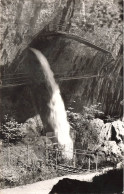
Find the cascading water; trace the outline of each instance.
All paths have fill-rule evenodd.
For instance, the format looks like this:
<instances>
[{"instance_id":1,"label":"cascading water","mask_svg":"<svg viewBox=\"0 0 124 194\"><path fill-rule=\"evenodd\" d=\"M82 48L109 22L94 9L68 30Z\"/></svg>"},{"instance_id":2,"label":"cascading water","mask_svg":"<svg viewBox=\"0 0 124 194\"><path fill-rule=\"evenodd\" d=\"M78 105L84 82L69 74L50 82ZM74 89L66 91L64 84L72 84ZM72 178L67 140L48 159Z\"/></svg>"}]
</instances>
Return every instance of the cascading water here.
<instances>
[{"instance_id":1,"label":"cascading water","mask_svg":"<svg viewBox=\"0 0 124 194\"><path fill-rule=\"evenodd\" d=\"M51 125L55 132L56 133L58 134L58 141L61 146L62 144L63 150L63 154L66 158L71 159L72 159L73 155L73 142L70 136L70 126L67 119L67 115L65 109L64 103L61 97L60 91L59 87L54 78L54 75L47 60L43 54L39 51L33 48L30 48L31 51L35 54L41 65L42 70L44 74L46 82L49 87L49 92L51 97L50 101L48 105L50 109L50 112L49 121Z\"/></svg>"}]
</instances>

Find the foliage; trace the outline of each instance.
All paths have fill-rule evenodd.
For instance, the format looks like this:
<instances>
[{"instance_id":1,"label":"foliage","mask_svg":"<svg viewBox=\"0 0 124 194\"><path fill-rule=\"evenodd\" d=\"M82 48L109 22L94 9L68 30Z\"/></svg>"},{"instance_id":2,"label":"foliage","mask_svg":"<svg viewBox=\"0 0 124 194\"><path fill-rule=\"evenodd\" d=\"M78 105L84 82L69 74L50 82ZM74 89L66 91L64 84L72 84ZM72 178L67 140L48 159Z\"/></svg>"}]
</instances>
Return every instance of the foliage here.
<instances>
[{"instance_id":1,"label":"foliage","mask_svg":"<svg viewBox=\"0 0 124 194\"><path fill-rule=\"evenodd\" d=\"M84 105L83 109L84 107L83 116L84 118L89 120L90 119L94 119L94 118L103 114L105 114L100 110L101 106L101 103L97 103L99 104L91 105L89 107L85 107Z\"/></svg>"},{"instance_id":2,"label":"foliage","mask_svg":"<svg viewBox=\"0 0 124 194\"><path fill-rule=\"evenodd\" d=\"M50 165L50 167L45 164L45 160L44 153L45 155L45 150L43 146L38 144L37 146L33 144L27 146L27 144L19 143L18 145L10 144L9 145L10 154L8 156L8 148L7 146L3 146L1 152L0 168L1 170L0 184L0 188L10 187L22 185L29 184L39 181L49 179L57 176L56 170L52 167ZM45 141L40 139L39 139L40 142ZM36 152L36 146L38 150Z\"/></svg>"},{"instance_id":3,"label":"foliage","mask_svg":"<svg viewBox=\"0 0 124 194\"><path fill-rule=\"evenodd\" d=\"M1 126L0 133L1 138L5 141L3 142L10 142L15 143L21 140L25 135L25 133L21 130L22 124L19 124L18 121L17 123L15 119L11 118L9 118L7 114L6 116L5 114L4 121Z\"/></svg>"},{"instance_id":4,"label":"foliage","mask_svg":"<svg viewBox=\"0 0 124 194\"><path fill-rule=\"evenodd\" d=\"M73 109L67 111L68 117L68 119L70 123L72 130L76 130L76 143L79 142L81 143L83 149L90 149L94 144L94 146L99 143L99 133L97 128L91 121L95 118L96 114L97 116L103 114L103 112L99 110L101 105L100 103L96 105L92 105L88 107L83 107L83 109L82 113L75 113L71 110Z\"/></svg>"},{"instance_id":5,"label":"foliage","mask_svg":"<svg viewBox=\"0 0 124 194\"><path fill-rule=\"evenodd\" d=\"M95 118L96 117L100 116L100 115L104 113L100 110L101 104L102 103L97 103L99 104L92 105L88 107L84 106L83 109L82 113L75 113L73 112L73 108L69 107L67 111L69 121L72 128L78 127L78 128L82 126L88 122L89 124L90 120L91 120Z\"/></svg>"}]
</instances>

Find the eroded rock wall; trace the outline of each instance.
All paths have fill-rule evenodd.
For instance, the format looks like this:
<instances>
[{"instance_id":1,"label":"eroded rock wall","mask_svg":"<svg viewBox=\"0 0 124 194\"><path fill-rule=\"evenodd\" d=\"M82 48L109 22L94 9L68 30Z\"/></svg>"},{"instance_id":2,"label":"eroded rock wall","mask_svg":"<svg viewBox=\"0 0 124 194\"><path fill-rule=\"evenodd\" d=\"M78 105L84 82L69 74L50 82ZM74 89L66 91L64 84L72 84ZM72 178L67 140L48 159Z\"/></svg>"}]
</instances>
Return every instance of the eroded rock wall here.
<instances>
[{"instance_id":1,"label":"eroded rock wall","mask_svg":"<svg viewBox=\"0 0 124 194\"><path fill-rule=\"evenodd\" d=\"M46 0L48 1L40 0L25 0L27 1L21 0L1 0L1 52L1 64L5 66L5 65L10 66L13 61L27 46L31 41L34 36L47 25L48 22L52 20L55 16L57 12L57 11L60 7L60 1L58 0Z\"/></svg>"},{"instance_id":2,"label":"eroded rock wall","mask_svg":"<svg viewBox=\"0 0 124 194\"><path fill-rule=\"evenodd\" d=\"M116 116L119 118L122 114L122 105L119 104L122 100L122 48L119 53L120 39L115 48L113 49L113 53L116 59L115 60L110 56L81 44L78 42L60 37L53 37L45 38L41 35L46 32L59 30L61 31L74 33L86 38L93 43L102 46L106 49L112 49L116 39L114 27L110 29L105 25L103 29L100 25L99 20L95 23L95 26L92 30L93 16L90 8L96 8L94 13L97 15L101 14L99 11L102 7L97 7L94 0L86 4L86 11L89 28L87 26L83 26L81 22L84 17L82 14L82 6L81 1L70 0L58 1L54 0L50 1L39 1L41 0L33 1L22 1L18 0L14 1L6 0L1 2L2 14L1 20L2 22L1 34L2 62L3 67L1 72L8 73L16 73L21 72L30 74L30 78L32 82L31 88L34 95L34 103L37 107L37 111L33 112L34 116L37 112L46 110L45 114L49 112L45 106L49 100L48 92L44 83L42 83L42 76L38 76L39 69L37 63L27 48L31 46L41 50L48 60L54 73L60 75L60 74L72 77L79 74L84 75L89 75L88 79L64 81L59 82L62 94L66 105L76 100L75 110L79 112L84 105L97 104L99 101L102 105L102 109L106 115ZM21 95L23 94L24 99L27 99L27 94L19 89L15 88L11 98L19 100ZM113 11L118 15L119 11L116 5L111 0L108 4L108 13ZM29 97L29 103L32 107L32 101ZM23 109L19 107L23 104L20 102L18 108L19 110ZM106 13L100 16L102 18ZM107 0L102 3L106 4ZM113 13L108 15L111 17ZM26 118L21 120L28 119L26 115ZM102 32L102 39L100 33ZM29 117L33 115L30 113ZM95 75L97 77L91 77Z\"/></svg>"}]
</instances>

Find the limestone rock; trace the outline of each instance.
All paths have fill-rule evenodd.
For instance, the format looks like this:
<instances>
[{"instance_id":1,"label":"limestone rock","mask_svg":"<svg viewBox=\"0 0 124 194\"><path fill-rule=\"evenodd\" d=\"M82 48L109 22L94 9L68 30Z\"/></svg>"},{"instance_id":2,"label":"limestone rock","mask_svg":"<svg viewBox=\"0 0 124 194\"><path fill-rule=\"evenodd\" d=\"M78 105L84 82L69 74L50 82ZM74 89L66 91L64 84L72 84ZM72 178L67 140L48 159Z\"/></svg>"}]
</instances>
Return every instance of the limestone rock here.
<instances>
[{"instance_id":1,"label":"limestone rock","mask_svg":"<svg viewBox=\"0 0 124 194\"><path fill-rule=\"evenodd\" d=\"M34 135L35 136L42 132L43 126L42 119L41 121L40 115L36 115L35 117L31 118L30 118L27 120L25 122L22 127L22 130L25 131L25 132L28 136L29 139L31 137L32 139ZM38 127L39 125L39 129Z\"/></svg>"},{"instance_id":2,"label":"limestone rock","mask_svg":"<svg viewBox=\"0 0 124 194\"><path fill-rule=\"evenodd\" d=\"M124 144L123 140L124 134L124 123L120 120L118 120L111 123L105 123L101 129L100 137L101 143L101 144L98 149L100 153L101 152L106 154L105 155L107 158L107 160L113 160L113 159L117 162L119 162L120 158L122 161L124 157Z\"/></svg>"},{"instance_id":3,"label":"limestone rock","mask_svg":"<svg viewBox=\"0 0 124 194\"><path fill-rule=\"evenodd\" d=\"M124 142L123 143L124 135L124 122L119 120L112 122L112 126L114 127L116 132L116 136L117 140L120 140L123 144Z\"/></svg>"},{"instance_id":4,"label":"limestone rock","mask_svg":"<svg viewBox=\"0 0 124 194\"><path fill-rule=\"evenodd\" d=\"M105 124L104 124L101 130L101 132L100 136L102 141L105 140L105 141L109 141L111 138L111 130L112 124L111 123L107 123Z\"/></svg>"},{"instance_id":5,"label":"limestone rock","mask_svg":"<svg viewBox=\"0 0 124 194\"><path fill-rule=\"evenodd\" d=\"M31 1L18 0L10 1L6 0L2 0L0 5L1 9L1 48L2 46L1 55L1 61L2 65L8 65L8 66L12 63L16 56L20 54L27 46L31 41L34 36L41 30L43 29L45 25L55 17L58 7L60 7L60 1L56 0L46 0L48 1L40 0L29 0Z\"/></svg>"}]
</instances>

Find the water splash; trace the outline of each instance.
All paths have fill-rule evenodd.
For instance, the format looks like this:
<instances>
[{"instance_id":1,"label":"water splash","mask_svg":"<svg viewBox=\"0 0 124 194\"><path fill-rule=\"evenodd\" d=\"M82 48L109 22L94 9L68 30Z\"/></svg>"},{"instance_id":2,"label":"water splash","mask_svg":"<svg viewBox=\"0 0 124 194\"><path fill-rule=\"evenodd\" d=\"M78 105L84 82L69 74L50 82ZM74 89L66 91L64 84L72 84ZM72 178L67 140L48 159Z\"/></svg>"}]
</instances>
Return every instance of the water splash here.
<instances>
[{"instance_id":1,"label":"water splash","mask_svg":"<svg viewBox=\"0 0 124 194\"><path fill-rule=\"evenodd\" d=\"M58 141L61 146L62 144L63 149L63 153L66 158L71 159L72 159L73 155L73 142L70 136L70 126L67 120L67 115L66 113L64 104L62 99L61 96L59 87L54 78L54 75L47 60L43 54L39 51L33 48L30 48L31 51L35 54L41 65L41 67L45 77L45 79L49 88L49 92L51 97L50 101L48 105L50 109L50 112L49 121L51 125L55 132L56 133L58 134Z\"/></svg>"}]
</instances>

